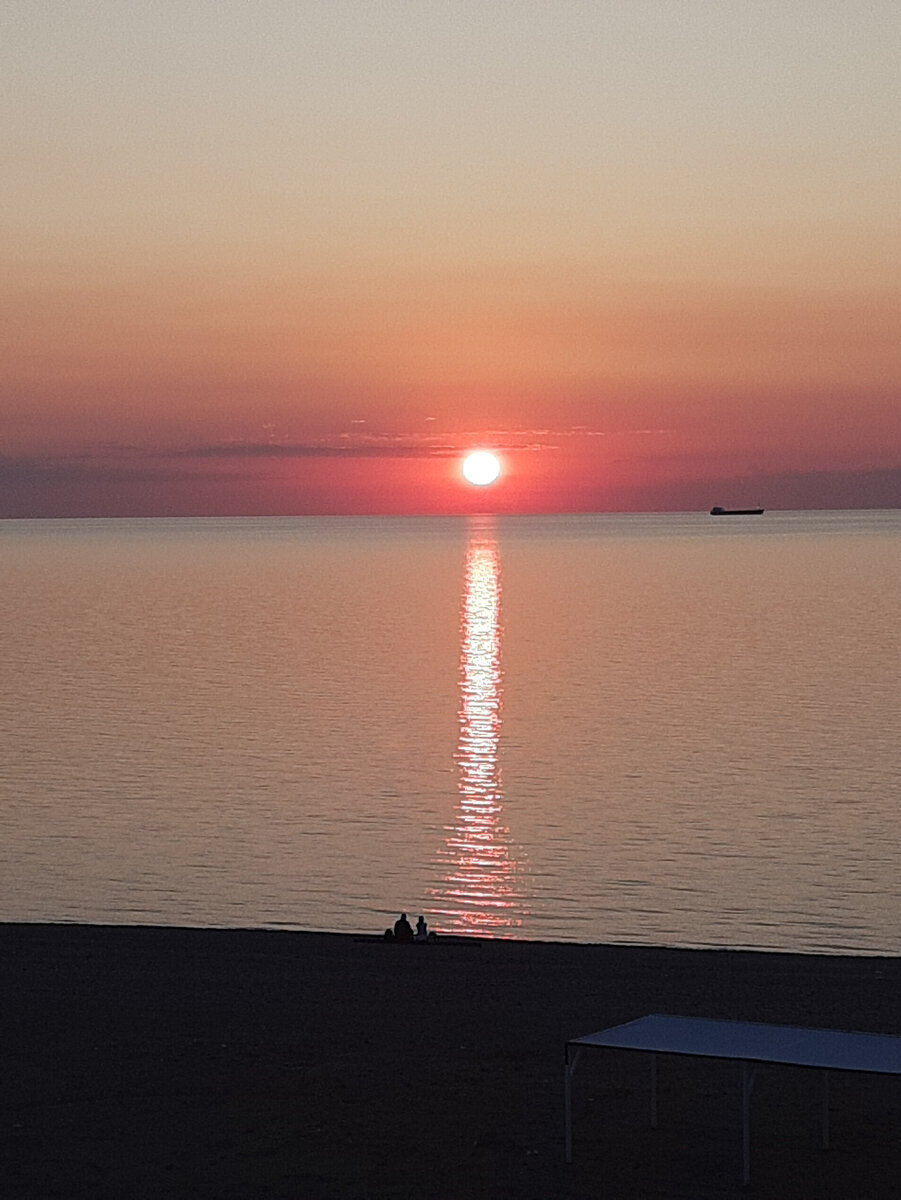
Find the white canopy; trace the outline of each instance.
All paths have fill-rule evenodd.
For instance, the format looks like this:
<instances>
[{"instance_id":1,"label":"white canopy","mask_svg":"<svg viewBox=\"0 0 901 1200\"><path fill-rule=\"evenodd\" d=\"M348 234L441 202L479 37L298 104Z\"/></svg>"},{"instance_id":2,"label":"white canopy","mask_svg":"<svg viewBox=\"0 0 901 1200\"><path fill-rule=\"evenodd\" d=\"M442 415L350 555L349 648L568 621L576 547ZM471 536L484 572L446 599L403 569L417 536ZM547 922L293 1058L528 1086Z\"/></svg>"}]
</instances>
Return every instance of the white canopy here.
<instances>
[{"instance_id":1,"label":"white canopy","mask_svg":"<svg viewBox=\"0 0 901 1200\"><path fill-rule=\"evenodd\" d=\"M651 1124L656 1127L656 1053L734 1060L742 1063L743 1183L749 1179L749 1102L756 1064L771 1063L814 1068L823 1071L822 1122L822 1145L828 1148L828 1070L901 1075L901 1036L654 1014L566 1042L565 1091L566 1162L572 1159L571 1100L572 1077L579 1055L584 1048L610 1048L650 1052L652 1056Z\"/></svg>"},{"instance_id":2,"label":"white canopy","mask_svg":"<svg viewBox=\"0 0 901 1200\"><path fill-rule=\"evenodd\" d=\"M861 1032L849 1032L792 1026L661 1015L649 1015L619 1026L571 1040L568 1045L618 1048L763 1063L779 1063L817 1068L885 1074L901 1074L901 1037Z\"/></svg>"}]
</instances>

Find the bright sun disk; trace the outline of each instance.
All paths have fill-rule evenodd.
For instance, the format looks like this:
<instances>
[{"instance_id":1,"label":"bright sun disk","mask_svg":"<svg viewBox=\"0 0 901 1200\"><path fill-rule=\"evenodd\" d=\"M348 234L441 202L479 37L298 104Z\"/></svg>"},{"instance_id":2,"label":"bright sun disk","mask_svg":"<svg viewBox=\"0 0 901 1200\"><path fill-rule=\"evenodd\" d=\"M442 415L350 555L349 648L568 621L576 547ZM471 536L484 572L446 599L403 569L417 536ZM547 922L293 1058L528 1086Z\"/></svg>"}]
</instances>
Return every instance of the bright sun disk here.
<instances>
[{"instance_id":1,"label":"bright sun disk","mask_svg":"<svg viewBox=\"0 0 901 1200\"><path fill-rule=\"evenodd\" d=\"M496 456L488 451L480 450L468 454L463 461L462 468L463 475L468 482L477 486L485 486L494 482L500 474L500 463Z\"/></svg>"}]
</instances>

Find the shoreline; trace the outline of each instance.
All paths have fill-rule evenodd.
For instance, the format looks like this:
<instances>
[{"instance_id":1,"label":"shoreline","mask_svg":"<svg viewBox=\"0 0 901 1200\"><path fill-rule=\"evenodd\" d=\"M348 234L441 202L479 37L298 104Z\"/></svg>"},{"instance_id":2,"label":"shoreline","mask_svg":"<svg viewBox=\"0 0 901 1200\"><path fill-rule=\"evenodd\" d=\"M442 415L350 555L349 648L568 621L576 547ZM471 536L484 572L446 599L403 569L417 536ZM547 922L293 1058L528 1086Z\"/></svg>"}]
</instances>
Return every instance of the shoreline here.
<instances>
[{"instance_id":1,"label":"shoreline","mask_svg":"<svg viewBox=\"0 0 901 1200\"><path fill-rule=\"evenodd\" d=\"M775 956L794 956L800 958L880 959L901 961L901 951L849 946L837 947L813 947L763 946L744 944L717 944L684 942L580 941L571 939L535 938L447 931L432 928L433 940L448 944L509 944L535 946L558 946L584 950L629 950L674 951ZM73 919L69 920L48 920L43 917L0 919L0 929L22 928L106 930L163 931L174 933L259 935L284 934L296 937L345 939L362 943L380 943L384 941L384 931L319 929L280 923L265 925L162 924L157 922L142 922ZM391 925L387 913L384 920Z\"/></svg>"},{"instance_id":2,"label":"shoreline","mask_svg":"<svg viewBox=\"0 0 901 1200\"><path fill-rule=\"evenodd\" d=\"M523 941L455 936L422 945L392 945L377 935L153 926L16 923L0 925L0 984L5 1032L0 1090L4 1191L9 1197L296 1197L347 1200L629 1197L893 1197L901 1167L901 1082L880 1077L837 1076L832 1089L833 1150L818 1150L809 1073L795 1067L762 1070L753 1095L751 1187L742 1190L737 1175L735 1071L731 1064L660 1060L660 1127L647 1128L647 1074L636 1056L609 1054L579 1068L574 1099L576 1162L562 1162L562 1066L565 1041L654 1011L898 1034L901 957Z\"/></svg>"}]
</instances>

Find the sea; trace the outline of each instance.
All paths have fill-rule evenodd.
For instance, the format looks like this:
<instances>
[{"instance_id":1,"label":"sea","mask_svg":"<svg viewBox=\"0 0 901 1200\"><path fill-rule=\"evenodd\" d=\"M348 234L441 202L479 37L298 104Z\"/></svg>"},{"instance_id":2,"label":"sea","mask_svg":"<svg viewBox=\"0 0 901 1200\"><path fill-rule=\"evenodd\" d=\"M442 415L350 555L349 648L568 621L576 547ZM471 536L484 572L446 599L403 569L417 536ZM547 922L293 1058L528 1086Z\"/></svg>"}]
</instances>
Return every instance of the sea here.
<instances>
[{"instance_id":1,"label":"sea","mask_svg":"<svg viewBox=\"0 0 901 1200\"><path fill-rule=\"evenodd\" d=\"M0 522L0 920L282 928L378 935L404 910L439 933L537 940L872 954L901 953L898 853L901 842L901 510L710 516L705 513L517 517L41 520Z\"/></svg>"}]
</instances>

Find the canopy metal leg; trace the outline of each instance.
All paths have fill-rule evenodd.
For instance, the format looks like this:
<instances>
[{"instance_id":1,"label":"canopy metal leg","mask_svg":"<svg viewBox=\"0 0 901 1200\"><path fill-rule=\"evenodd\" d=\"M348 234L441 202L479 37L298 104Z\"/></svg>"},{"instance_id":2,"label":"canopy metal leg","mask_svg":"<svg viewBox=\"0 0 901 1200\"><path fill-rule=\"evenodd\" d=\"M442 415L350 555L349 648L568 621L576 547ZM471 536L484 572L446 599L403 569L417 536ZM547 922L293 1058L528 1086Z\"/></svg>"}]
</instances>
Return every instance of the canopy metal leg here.
<instances>
[{"instance_id":1,"label":"canopy metal leg","mask_svg":"<svg viewBox=\"0 0 901 1200\"><path fill-rule=\"evenodd\" d=\"M757 1067L743 1061L741 1065L742 1111L742 1184L747 1185L749 1181L750 1169L750 1099Z\"/></svg>"},{"instance_id":2,"label":"canopy metal leg","mask_svg":"<svg viewBox=\"0 0 901 1200\"><path fill-rule=\"evenodd\" d=\"M828 1070L823 1069L822 1074L821 1121L821 1143L822 1149L827 1150L829 1147L829 1075Z\"/></svg>"},{"instance_id":3,"label":"canopy metal leg","mask_svg":"<svg viewBox=\"0 0 901 1200\"><path fill-rule=\"evenodd\" d=\"M572 1122L571 1101L572 1079L581 1051L581 1047L572 1048L567 1044L565 1048L564 1099L565 1134L565 1163L572 1163Z\"/></svg>"},{"instance_id":4,"label":"canopy metal leg","mask_svg":"<svg viewBox=\"0 0 901 1200\"><path fill-rule=\"evenodd\" d=\"M656 1129L658 1124L657 1103L657 1054L652 1052L650 1058L651 1090L650 1119L651 1127Z\"/></svg>"}]
</instances>

